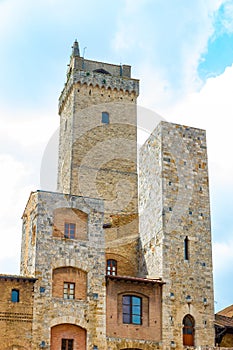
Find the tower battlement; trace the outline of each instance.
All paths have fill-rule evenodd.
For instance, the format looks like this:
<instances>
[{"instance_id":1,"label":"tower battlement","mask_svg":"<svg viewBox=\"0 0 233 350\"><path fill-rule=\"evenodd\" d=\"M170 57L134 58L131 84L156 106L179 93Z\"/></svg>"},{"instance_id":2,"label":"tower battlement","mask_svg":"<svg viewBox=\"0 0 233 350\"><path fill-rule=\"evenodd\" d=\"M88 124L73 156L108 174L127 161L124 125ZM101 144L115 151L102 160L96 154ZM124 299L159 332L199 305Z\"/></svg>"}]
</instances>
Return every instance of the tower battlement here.
<instances>
[{"instance_id":1,"label":"tower battlement","mask_svg":"<svg viewBox=\"0 0 233 350\"><path fill-rule=\"evenodd\" d=\"M74 87L79 88L84 85L88 87L95 87L99 88L100 95L104 95L102 90L108 91L113 90L134 95L137 97L139 94L139 80L131 78L131 66L127 65L118 65L102 62L90 60L84 58L79 55L79 50L77 47L78 43L75 41L73 48L72 54L70 58L70 62L68 66L67 75L67 80L64 88L61 94L59 101L59 114L63 110L64 104Z\"/></svg>"}]
</instances>

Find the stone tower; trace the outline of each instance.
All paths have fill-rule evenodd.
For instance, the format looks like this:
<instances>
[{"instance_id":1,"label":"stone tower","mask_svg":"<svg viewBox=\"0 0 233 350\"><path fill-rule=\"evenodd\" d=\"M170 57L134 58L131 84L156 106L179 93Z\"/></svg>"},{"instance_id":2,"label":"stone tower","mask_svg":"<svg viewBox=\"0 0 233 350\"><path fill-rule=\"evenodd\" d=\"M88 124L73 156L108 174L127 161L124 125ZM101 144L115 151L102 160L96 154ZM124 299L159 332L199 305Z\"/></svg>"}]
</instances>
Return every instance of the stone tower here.
<instances>
[{"instance_id":1,"label":"stone tower","mask_svg":"<svg viewBox=\"0 0 233 350\"><path fill-rule=\"evenodd\" d=\"M136 254L138 235L138 192L137 169L137 131L136 108L137 97L139 93L139 81L131 78L131 67L126 65L116 65L84 59L80 55L78 43L75 41L67 73L67 81L59 99L60 132L58 178L58 191L86 197L104 199L104 225L107 250L110 254L118 253L122 249L124 255L127 250L134 266L134 275L138 271Z\"/></svg>"},{"instance_id":2,"label":"stone tower","mask_svg":"<svg viewBox=\"0 0 233 350\"><path fill-rule=\"evenodd\" d=\"M142 251L140 267L143 273L152 278L161 277L165 283L163 290L163 311L162 340L164 348L183 348L183 344L187 346L214 346L214 309L210 212L207 157L205 131L189 127L169 123L161 122L141 149L140 154L139 192L140 196L140 236Z\"/></svg>"}]
</instances>

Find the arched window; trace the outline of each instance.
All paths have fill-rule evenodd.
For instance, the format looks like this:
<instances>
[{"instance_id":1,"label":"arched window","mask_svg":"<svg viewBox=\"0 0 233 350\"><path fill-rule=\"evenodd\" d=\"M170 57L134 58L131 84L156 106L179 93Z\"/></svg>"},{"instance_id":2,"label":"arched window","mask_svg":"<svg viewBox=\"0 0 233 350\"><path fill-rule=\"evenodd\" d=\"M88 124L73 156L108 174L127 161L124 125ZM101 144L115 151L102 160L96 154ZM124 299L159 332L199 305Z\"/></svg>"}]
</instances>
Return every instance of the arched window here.
<instances>
[{"instance_id":1,"label":"arched window","mask_svg":"<svg viewBox=\"0 0 233 350\"><path fill-rule=\"evenodd\" d=\"M109 113L107 112L102 112L102 123L105 124L109 124Z\"/></svg>"},{"instance_id":2,"label":"arched window","mask_svg":"<svg viewBox=\"0 0 233 350\"><path fill-rule=\"evenodd\" d=\"M107 269L106 274L109 275L115 276L117 273L117 261L113 259L108 259L107 262Z\"/></svg>"},{"instance_id":3,"label":"arched window","mask_svg":"<svg viewBox=\"0 0 233 350\"><path fill-rule=\"evenodd\" d=\"M194 329L195 323L194 318L190 315L186 315L183 320L183 345L186 346L194 346Z\"/></svg>"},{"instance_id":4,"label":"arched window","mask_svg":"<svg viewBox=\"0 0 233 350\"><path fill-rule=\"evenodd\" d=\"M138 325L142 324L142 300L140 297L132 295L123 295L122 299L123 313L123 323L128 324L134 324Z\"/></svg>"},{"instance_id":5,"label":"arched window","mask_svg":"<svg viewBox=\"0 0 233 350\"><path fill-rule=\"evenodd\" d=\"M12 289L11 296L11 301L14 302L19 302L19 290L15 289Z\"/></svg>"}]
</instances>

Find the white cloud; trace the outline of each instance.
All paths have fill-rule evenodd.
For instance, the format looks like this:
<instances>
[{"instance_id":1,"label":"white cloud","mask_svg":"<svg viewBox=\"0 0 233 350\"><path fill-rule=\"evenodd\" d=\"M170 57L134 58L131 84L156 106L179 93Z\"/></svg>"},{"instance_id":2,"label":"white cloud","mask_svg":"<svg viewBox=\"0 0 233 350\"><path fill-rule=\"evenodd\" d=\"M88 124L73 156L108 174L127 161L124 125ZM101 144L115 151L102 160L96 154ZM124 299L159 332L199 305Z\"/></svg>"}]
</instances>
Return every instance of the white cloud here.
<instances>
[{"instance_id":1,"label":"white cloud","mask_svg":"<svg viewBox=\"0 0 233 350\"><path fill-rule=\"evenodd\" d=\"M17 273L15 264L17 256L18 264L20 253L21 229L21 218L24 208L21 203L25 203L29 193L29 188L28 181L30 173L28 169L23 164L23 163L16 160L10 155L0 154L1 171L0 174L1 191L0 214L0 230L1 234L0 257L0 264L3 265L3 261L7 261L7 266L3 266L3 270L1 273L9 272L9 268L8 264L11 260L14 262L11 267L11 273Z\"/></svg>"},{"instance_id":2,"label":"white cloud","mask_svg":"<svg viewBox=\"0 0 233 350\"><path fill-rule=\"evenodd\" d=\"M201 56L207 49L208 41L212 36L215 30L214 26L215 22L214 14L218 13L220 6L229 2L226 0L190 1L184 6L184 2L174 1L169 4L161 0L154 3L151 1L141 1L137 2L137 6L133 6L132 1L128 0L119 15L118 22L118 28L112 43L114 49L121 54L124 52L126 56L130 53L137 57L138 62L133 63L136 67L136 77L140 77L144 85L145 96L147 96L147 107L152 107L157 109L169 104L171 105L186 94L195 91L201 87L202 83L198 76L197 70Z\"/></svg>"},{"instance_id":3,"label":"white cloud","mask_svg":"<svg viewBox=\"0 0 233 350\"><path fill-rule=\"evenodd\" d=\"M0 231L1 235L0 254L0 259L1 273L19 273L18 269L20 256L21 234L21 216L29 196L30 192L40 188L40 169L41 159L46 145L55 128L59 118L54 118L48 112L47 114L42 111L23 111L8 108L1 111L0 122L2 126L0 132L0 150L1 148L0 159L1 169L0 176L1 190L0 213Z\"/></svg>"},{"instance_id":4,"label":"white cloud","mask_svg":"<svg viewBox=\"0 0 233 350\"><path fill-rule=\"evenodd\" d=\"M36 149L41 152L45 146L54 130L58 127L59 123L59 117L55 113L51 113L47 110L25 110L27 109L21 110L12 108L0 108L0 121L1 125L0 136L0 145L4 148L3 139L7 137L9 142L17 143L17 145L24 148L29 152Z\"/></svg>"},{"instance_id":5,"label":"white cloud","mask_svg":"<svg viewBox=\"0 0 233 350\"><path fill-rule=\"evenodd\" d=\"M230 186L232 189L233 169L232 157L233 141L232 136L233 114L233 101L232 97L233 83L233 65L225 70L223 74L215 78L210 78L199 92L190 94L176 105L167 109L164 107L162 115L172 122L178 121L186 125L190 125L207 130L207 134L209 161L212 185L217 186Z\"/></svg>"}]
</instances>

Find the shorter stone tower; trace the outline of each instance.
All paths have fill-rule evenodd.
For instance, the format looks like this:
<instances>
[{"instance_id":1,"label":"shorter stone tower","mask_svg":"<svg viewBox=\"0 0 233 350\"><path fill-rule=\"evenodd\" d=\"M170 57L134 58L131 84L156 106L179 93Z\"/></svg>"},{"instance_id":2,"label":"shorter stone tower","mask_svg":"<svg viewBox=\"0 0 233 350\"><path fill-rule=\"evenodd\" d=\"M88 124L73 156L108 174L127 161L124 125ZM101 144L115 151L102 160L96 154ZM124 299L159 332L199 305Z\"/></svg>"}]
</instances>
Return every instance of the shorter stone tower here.
<instances>
[{"instance_id":1,"label":"shorter stone tower","mask_svg":"<svg viewBox=\"0 0 233 350\"><path fill-rule=\"evenodd\" d=\"M208 178L208 170L205 131L193 128L165 122L161 122L140 150L139 192L140 196L140 236L142 252L140 268L142 272L152 278L161 277L165 283L163 291L163 302L162 341L165 348L171 347L180 349L184 346L214 346L214 307L212 261L210 214Z\"/></svg>"},{"instance_id":2,"label":"shorter stone tower","mask_svg":"<svg viewBox=\"0 0 233 350\"><path fill-rule=\"evenodd\" d=\"M34 276L36 279L33 311L32 344L32 350L43 346L52 350L62 349L62 340L68 344L70 339L79 346L71 349L92 349L94 345L104 349L106 340L105 312L106 306L105 279L105 247L103 231L103 201L96 199L91 199L57 193L38 191L31 194L23 215L23 232L21 262L21 275Z\"/></svg>"}]
</instances>

